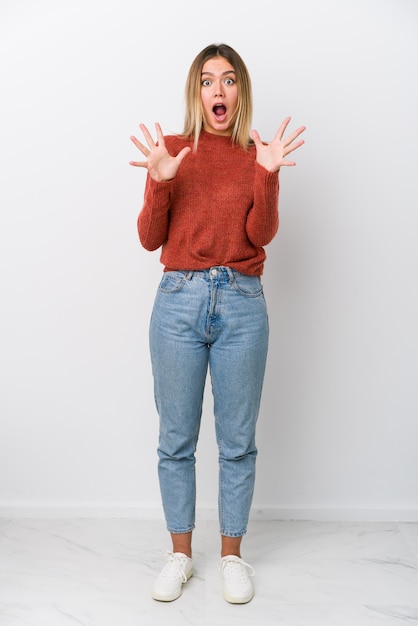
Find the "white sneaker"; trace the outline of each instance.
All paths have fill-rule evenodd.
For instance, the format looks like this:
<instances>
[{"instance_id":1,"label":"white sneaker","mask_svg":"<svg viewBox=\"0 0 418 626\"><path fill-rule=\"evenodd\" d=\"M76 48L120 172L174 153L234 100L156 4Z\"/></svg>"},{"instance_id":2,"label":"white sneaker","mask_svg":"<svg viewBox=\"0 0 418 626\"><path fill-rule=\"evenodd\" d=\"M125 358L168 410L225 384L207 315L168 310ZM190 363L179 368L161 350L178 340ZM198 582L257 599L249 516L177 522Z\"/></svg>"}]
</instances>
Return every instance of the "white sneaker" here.
<instances>
[{"instance_id":1,"label":"white sneaker","mask_svg":"<svg viewBox=\"0 0 418 626\"><path fill-rule=\"evenodd\" d=\"M237 604L243 604L248 602L253 598L254 592L252 582L249 577L255 574L254 569L247 563L237 556L232 555L221 558L221 573L223 581L223 592L224 598L227 602Z\"/></svg>"},{"instance_id":2,"label":"white sneaker","mask_svg":"<svg viewBox=\"0 0 418 626\"><path fill-rule=\"evenodd\" d=\"M167 602L175 600L182 594L182 585L187 582L192 575L192 559L182 553L178 553L167 552L167 561L154 583L152 594L153 599Z\"/></svg>"}]
</instances>

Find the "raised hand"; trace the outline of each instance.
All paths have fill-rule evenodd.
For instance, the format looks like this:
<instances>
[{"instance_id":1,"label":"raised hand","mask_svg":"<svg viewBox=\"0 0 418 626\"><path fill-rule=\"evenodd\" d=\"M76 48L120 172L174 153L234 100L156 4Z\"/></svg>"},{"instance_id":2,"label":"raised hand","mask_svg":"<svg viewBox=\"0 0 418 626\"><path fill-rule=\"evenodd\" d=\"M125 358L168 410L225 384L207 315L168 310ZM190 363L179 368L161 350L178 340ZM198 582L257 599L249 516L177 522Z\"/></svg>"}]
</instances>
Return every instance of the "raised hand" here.
<instances>
[{"instance_id":1,"label":"raised hand","mask_svg":"<svg viewBox=\"0 0 418 626\"><path fill-rule=\"evenodd\" d=\"M282 123L277 132L273 140L268 144L263 144L257 131L253 130L251 134L255 144L257 154L256 158L257 162L271 172L279 170L281 166L294 166L297 164L293 161L286 160L286 156L304 144L304 140L295 141L300 134L304 131L306 127L302 126L287 137L288 138L282 139L291 118L287 117Z\"/></svg>"},{"instance_id":2,"label":"raised hand","mask_svg":"<svg viewBox=\"0 0 418 626\"><path fill-rule=\"evenodd\" d=\"M142 161L130 161L129 164L136 167L142 167L147 168L151 178L158 182L162 182L170 180L174 178L183 159L190 151L190 147L183 148L176 157L171 156L166 148L162 131L160 126L157 122L155 125L157 136L157 143L155 143L150 133L144 124L139 124L148 146L143 145L134 135L129 138L148 160Z\"/></svg>"}]
</instances>

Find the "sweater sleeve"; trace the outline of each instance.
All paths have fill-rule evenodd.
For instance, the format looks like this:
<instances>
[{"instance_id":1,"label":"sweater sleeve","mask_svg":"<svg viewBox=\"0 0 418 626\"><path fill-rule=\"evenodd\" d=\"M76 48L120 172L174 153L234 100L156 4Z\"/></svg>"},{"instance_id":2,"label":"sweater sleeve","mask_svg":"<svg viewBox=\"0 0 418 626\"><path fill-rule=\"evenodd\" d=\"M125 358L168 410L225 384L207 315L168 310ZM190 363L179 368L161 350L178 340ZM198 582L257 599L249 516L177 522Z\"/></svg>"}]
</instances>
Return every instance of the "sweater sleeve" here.
<instances>
[{"instance_id":1,"label":"sweater sleeve","mask_svg":"<svg viewBox=\"0 0 418 626\"><path fill-rule=\"evenodd\" d=\"M170 199L173 186L173 181L159 182L154 181L147 173L146 186L144 196L144 203L141 211L138 217L137 224L139 238L142 245L146 250L151 251L158 249L166 241L168 236L169 216Z\"/></svg>"},{"instance_id":2,"label":"sweater sleeve","mask_svg":"<svg viewBox=\"0 0 418 626\"><path fill-rule=\"evenodd\" d=\"M262 247L270 243L278 231L279 222L278 205L279 183L278 176L278 172L270 172L256 162L255 167L254 192L254 203L247 217L246 229L247 235L252 244L258 247Z\"/></svg>"}]
</instances>

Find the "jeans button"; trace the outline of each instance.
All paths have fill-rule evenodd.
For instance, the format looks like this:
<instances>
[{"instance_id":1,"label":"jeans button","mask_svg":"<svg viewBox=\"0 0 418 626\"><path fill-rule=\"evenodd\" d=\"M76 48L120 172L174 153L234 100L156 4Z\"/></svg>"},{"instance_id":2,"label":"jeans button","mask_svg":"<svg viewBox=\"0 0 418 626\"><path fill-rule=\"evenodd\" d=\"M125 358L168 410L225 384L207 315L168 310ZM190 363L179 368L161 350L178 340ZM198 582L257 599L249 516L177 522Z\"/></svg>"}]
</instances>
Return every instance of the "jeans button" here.
<instances>
[{"instance_id":1,"label":"jeans button","mask_svg":"<svg viewBox=\"0 0 418 626\"><path fill-rule=\"evenodd\" d=\"M216 269L212 269L211 271L211 275L214 276L218 275L216 274L218 273Z\"/></svg>"}]
</instances>

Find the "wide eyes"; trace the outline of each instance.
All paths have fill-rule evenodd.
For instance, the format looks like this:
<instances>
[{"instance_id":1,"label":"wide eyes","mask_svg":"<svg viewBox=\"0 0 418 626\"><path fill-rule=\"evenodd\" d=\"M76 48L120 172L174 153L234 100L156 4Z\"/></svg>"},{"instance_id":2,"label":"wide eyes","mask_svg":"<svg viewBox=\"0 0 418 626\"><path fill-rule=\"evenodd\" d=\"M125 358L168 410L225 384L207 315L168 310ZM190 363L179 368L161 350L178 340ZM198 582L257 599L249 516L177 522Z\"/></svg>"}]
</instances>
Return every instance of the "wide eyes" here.
<instances>
[{"instance_id":1,"label":"wide eyes","mask_svg":"<svg viewBox=\"0 0 418 626\"><path fill-rule=\"evenodd\" d=\"M225 85L229 86L233 86L235 84L235 80L234 79L229 77L224 80ZM211 85L212 83L213 82L209 79L204 79L201 84L203 86L207 87Z\"/></svg>"}]
</instances>

